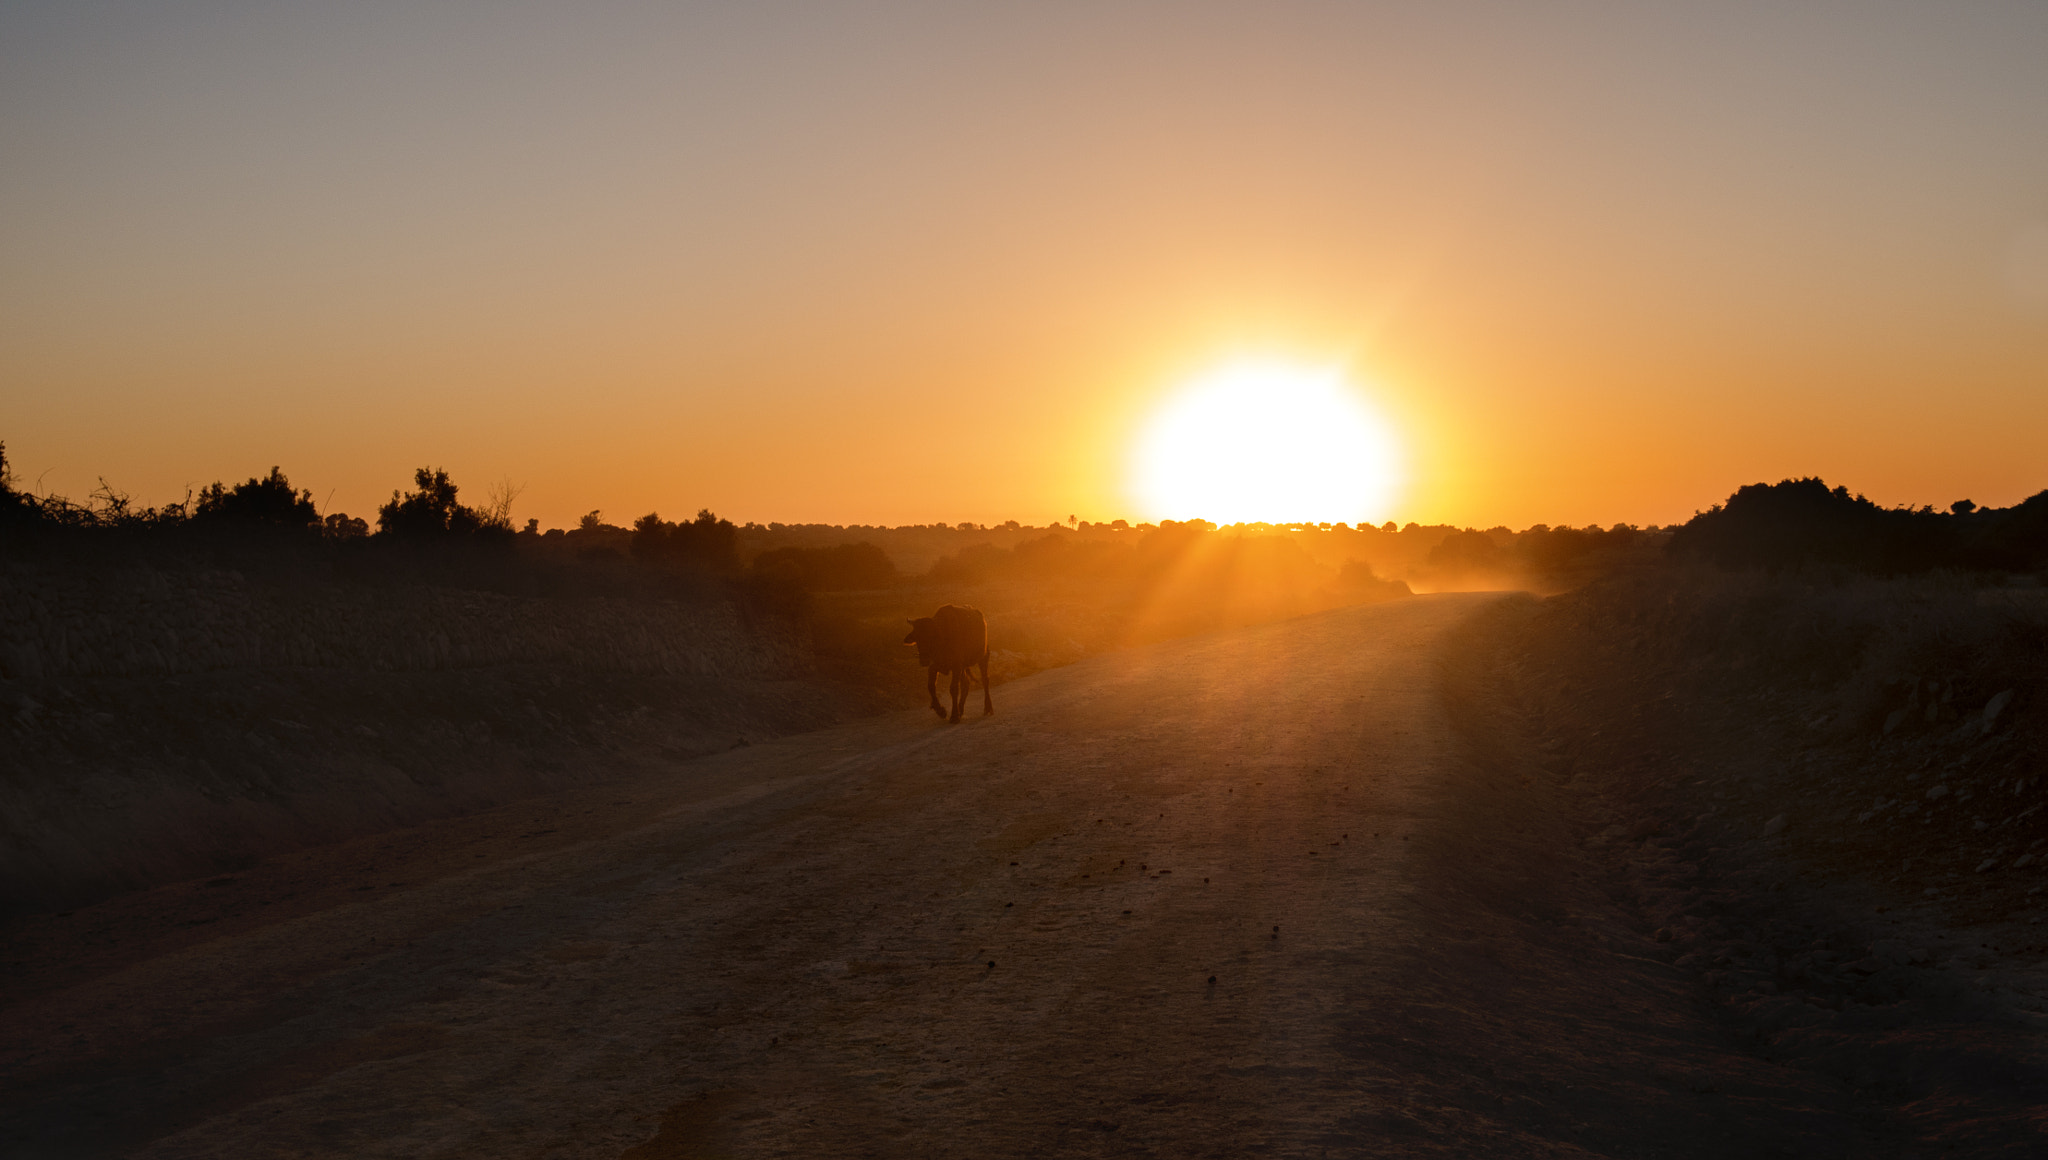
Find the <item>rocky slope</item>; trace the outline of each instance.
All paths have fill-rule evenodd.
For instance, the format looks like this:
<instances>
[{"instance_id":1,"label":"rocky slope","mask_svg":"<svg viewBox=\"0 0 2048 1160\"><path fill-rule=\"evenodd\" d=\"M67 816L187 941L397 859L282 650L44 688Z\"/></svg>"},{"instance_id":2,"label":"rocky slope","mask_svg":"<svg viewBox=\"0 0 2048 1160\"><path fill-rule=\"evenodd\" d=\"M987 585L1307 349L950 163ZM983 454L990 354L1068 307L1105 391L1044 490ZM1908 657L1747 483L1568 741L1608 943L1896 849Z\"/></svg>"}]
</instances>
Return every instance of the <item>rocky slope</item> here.
<instances>
[{"instance_id":1,"label":"rocky slope","mask_svg":"<svg viewBox=\"0 0 2048 1160\"><path fill-rule=\"evenodd\" d=\"M2048 1030L2048 916L2041 713L2043 618L2025 595L1951 580L1835 584L1656 569L1502 612L1503 663L1551 774L1580 799L1584 849L1605 864L1657 956L1692 974L1701 995L1760 1054L1837 1077L1897 1118L1936 1155L2025 1155L2048 1134L2041 1031Z\"/></svg>"}]
</instances>

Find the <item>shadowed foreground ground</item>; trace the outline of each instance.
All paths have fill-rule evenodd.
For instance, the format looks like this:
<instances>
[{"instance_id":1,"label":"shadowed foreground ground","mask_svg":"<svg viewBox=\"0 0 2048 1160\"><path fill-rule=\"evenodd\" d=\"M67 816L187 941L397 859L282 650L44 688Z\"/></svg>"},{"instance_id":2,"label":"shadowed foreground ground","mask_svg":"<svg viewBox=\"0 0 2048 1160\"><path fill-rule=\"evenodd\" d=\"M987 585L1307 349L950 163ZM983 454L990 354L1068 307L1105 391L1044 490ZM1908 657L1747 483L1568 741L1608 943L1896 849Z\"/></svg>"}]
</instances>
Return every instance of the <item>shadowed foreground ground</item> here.
<instances>
[{"instance_id":1,"label":"shadowed foreground ground","mask_svg":"<svg viewBox=\"0 0 2048 1160\"><path fill-rule=\"evenodd\" d=\"M920 712L735 750L662 775L277 860L228 879L183 885L22 926L10 951L16 982L0 1023L0 1144L9 1156L534 1156L539 1157L1172 1155L1900 1155L1889 1112L1843 1083L1772 1064L1749 1049L1609 894L1554 790L1488 703L1490 675L1463 626L1488 597L1437 597L1342 612L1102 657L998 689L998 716L947 729Z\"/></svg>"}]
</instances>

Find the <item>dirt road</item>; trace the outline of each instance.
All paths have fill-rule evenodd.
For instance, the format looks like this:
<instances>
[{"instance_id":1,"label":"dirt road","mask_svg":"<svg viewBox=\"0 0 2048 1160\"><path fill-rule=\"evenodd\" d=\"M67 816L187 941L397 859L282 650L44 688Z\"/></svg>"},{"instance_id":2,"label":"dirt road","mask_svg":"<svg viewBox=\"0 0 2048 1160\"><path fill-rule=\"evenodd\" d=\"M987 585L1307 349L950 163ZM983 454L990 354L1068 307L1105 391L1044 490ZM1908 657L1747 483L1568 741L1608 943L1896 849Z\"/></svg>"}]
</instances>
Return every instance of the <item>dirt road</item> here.
<instances>
[{"instance_id":1,"label":"dirt road","mask_svg":"<svg viewBox=\"0 0 2048 1160\"><path fill-rule=\"evenodd\" d=\"M1748 1054L1575 854L1581 837L1494 708L1466 624L1487 597L1435 597L1336 613L1103 657L997 689L997 716L950 728L914 713L743 748L644 779L325 850L23 926L10 949L11 995L0 1021L0 1146L9 1155L516 1157L1238 1155L1885 1155L1895 1152L1882 1114L1851 1091Z\"/></svg>"}]
</instances>

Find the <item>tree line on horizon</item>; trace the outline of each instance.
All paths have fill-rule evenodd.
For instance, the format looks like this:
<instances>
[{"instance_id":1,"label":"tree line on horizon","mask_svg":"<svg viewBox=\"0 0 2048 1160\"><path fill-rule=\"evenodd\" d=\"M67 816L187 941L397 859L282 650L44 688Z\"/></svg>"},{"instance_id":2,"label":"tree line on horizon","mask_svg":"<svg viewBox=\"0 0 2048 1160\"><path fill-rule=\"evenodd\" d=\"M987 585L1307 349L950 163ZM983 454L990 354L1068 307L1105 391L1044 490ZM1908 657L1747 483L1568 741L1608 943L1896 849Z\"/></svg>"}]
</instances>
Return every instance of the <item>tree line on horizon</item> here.
<instances>
[{"instance_id":1,"label":"tree line on horizon","mask_svg":"<svg viewBox=\"0 0 2048 1160\"><path fill-rule=\"evenodd\" d=\"M260 541L498 546L530 543L542 552L585 561L627 560L662 571L753 576L776 586L814 591L884 587L905 579L884 549L865 541L769 548L741 568L740 533L782 531L783 524L740 527L706 509L686 521L667 521L652 511L623 529L606 523L592 510L573 529L540 531L537 519L516 530L510 516L516 489L495 488L484 504L466 504L446 469L418 467L410 489L395 489L371 522L342 513L320 514L309 489L296 488L280 467L231 485L217 480L178 503L141 507L104 482L84 504L55 495L37 496L18 488L0 441L0 529L14 535L127 532L154 538L192 534ZM1566 575L1579 566L1642 547L1652 531L1668 556L1739 569L1825 568L1874 575L1903 575L1940 569L2020 573L2048 571L2048 489L2006 509L1989 509L1961 499L1942 512L1928 506L1888 508L1814 476L1741 486L1724 501L1671 529L1534 527L1521 531L1359 525L1359 534L1435 534L1419 574L1449 577L1464 574ZM939 557L927 578L951 583L1145 571L1212 534L1345 530L1326 524L1263 524L1224 529L1202 520L1133 525L1121 520L1091 525L1071 518L1009 548L973 543ZM1033 532L1013 521L997 529L968 523L931 526L946 533ZM1074 540L1070 531L1110 533L1110 538ZM889 529L841 528L845 534Z\"/></svg>"}]
</instances>

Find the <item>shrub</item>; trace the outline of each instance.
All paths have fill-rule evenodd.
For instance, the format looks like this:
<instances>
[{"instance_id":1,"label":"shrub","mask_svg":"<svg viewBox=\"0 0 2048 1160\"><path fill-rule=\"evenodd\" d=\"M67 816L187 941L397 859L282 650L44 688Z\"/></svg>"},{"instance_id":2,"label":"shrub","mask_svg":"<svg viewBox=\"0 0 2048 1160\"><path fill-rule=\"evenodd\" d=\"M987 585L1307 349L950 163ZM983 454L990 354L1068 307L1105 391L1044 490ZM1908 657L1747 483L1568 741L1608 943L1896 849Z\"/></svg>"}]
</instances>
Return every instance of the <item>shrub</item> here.
<instances>
[{"instance_id":1,"label":"shrub","mask_svg":"<svg viewBox=\"0 0 2048 1160\"><path fill-rule=\"evenodd\" d=\"M1384 579L1378 575L1369 563L1363 560L1350 559L1341 567L1336 582L1338 587L1349 595L1376 600L1410 596L1413 591L1405 581Z\"/></svg>"},{"instance_id":2,"label":"shrub","mask_svg":"<svg viewBox=\"0 0 2048 1160\"><path fill-rule=\"evenodd\" d=\"M1818 477L1742 486L1728 501L1694 517L1673 535L1669 550L1729 567L1759 567L1775 570L1806 565L1838 566L1880 575L1920 572L1954 562L1954 517L1937 514L1930 509L1886 509L1839 486L1831 489Z\"/></svg>"},{"instance_id":3,"label":"shrub","mask_svg":"<svg viewBox=\"0 0 2048 1160\"><path fill-rule=\"evenodd\" d=\"M0 524L14 524L35 522L40 514L33 498L15 489L15 477L6 457L4 441L0 441Z\"/></svg>"},{"instance_id":4,"label":"shrub","mask_svg":"<svg viewBox=\"0 0 2048 1160\"><path fill-rule=\"evenodd\" d=\"M235 526L303 530L320 525L320 521L310 490L294 490L286 476L275 464L267 476L251 478L230 488L217 481L202 489L197 498L194 518L212 523Z\"/></svg>"},{"instance_id":5,"label":"shrub","mask_svg":"<svg viewBox=\"0 0 2048 1160\"><path fill-rule=\"evenodd\" d=\"M501 520L494 522L487 514L461 504L458 500L459 489L444 469L420 467L415 472L416 490L402 493L394 490L391 500L378 509L379 533L398 539L426 540L476 536L480 533L509 532L509 527Z\"/></svg>"},{"instance_id":6,"label":"shrub","mask_svg":"<svg viewBox=\"0 0 2048 1160\"><path fill-rule=\"evenodd\" d=\"M2015 571L2041 570L2048 567L2048 491L2043 491L2008 509L1977 510L1965 500L1955 506L1960 562L1969 567Z\"/></svg>"}]
</instances>

